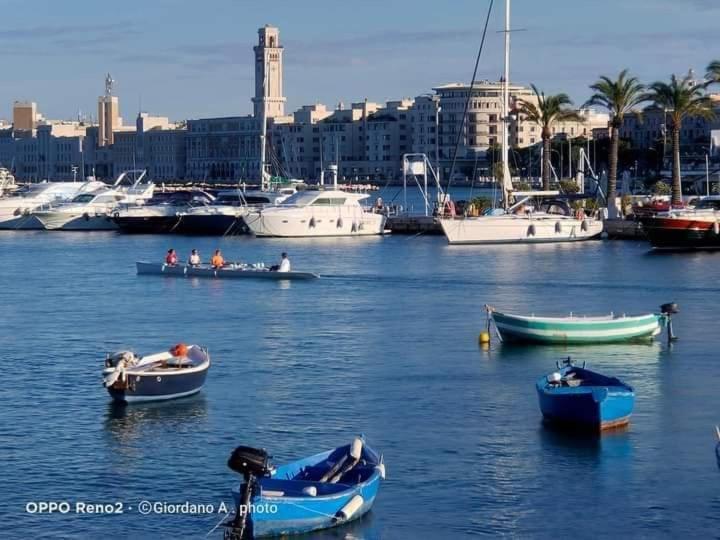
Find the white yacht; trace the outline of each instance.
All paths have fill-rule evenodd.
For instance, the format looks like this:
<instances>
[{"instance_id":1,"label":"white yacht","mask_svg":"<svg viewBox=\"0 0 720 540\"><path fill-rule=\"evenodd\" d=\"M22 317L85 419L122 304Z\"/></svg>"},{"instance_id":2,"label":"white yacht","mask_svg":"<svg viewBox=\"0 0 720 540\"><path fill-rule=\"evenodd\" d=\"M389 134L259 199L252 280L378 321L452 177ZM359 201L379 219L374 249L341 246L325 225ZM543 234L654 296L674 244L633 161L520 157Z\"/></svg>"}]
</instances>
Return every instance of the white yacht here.
<instances>
[{"instance_id":1,"label":"white yacht","mask_svg":"<svg viewBox=\"0 0 720 540\"><path fill-rule=\"evenodd\" d=\"M108 186L100 181L93 181L83 182L46 182L35 184L31 184L14 192L8 197L0 198L0 229L42 229L44 225L31 213L45 206L70 200L80 193L92 192Z\"/></svg>"},{"instance_id":2,"label":"white yacht","mask_svg":"<svg viewBox=\"0 0 720 540\"><path fill-rule=\"evenodd\" d=\"M603 222L599 219L585 216L582 211L573 212L567 203L558 199L546 200L539 205L529 203L530 199L542 197L557 197L560 192L514 192L508 164L509 144L508 138L509 95L510 27L510 0L505 0L505 62L502 94L502 104L503 132L501 138L503 173L502 183L503 193L503 208L494 210L491 214L474 217L455 217L451 203L444 205L443 215L438 219L449 244L497 244L520 243L545 243L568 242L593 239L600 236L603 229Z\"/></svg>"},{"instance_id":3,"label":"white yacht","mask_svg":"<svg viewBox=\"0 0 720 540\"><path fill-rule=\"evenodd\" d=\"M32 213L43 225L46 230L110 230L118 228L112 217L113 210L121 205L141 205L152 197L154 190L154 184L150 182L143 182L147 171L126 171L120 174L112 186L88 193L81 193L68 202L52 205Z\"/></svg>"},{"instance_id":4,"label":"white yacht","mask_svg":"<svg viewBox=\"0 0 720 540\"><path fill-rule=\"evenodd\" d=\"M498 214L475 217L446 217L439 220L443 231L450 244L496 244L519 243L546 243L569 242L587 240L599 237L604 229L602 220L586 216L581 212L574 212L565 201L552 199L542 201L537 209L528 203L532 196L539 193L526 192L513 194L520 200L506 210L497 210ZM540 195L557 195L559 192L541 192Z\"/></svg>"},{"instance_id":5,"label":"white yacht","mask_svg":"<svg viewBox=\"0 0 720 540\"><path fill-rule=\"evenodd\" d=\"M300 191L286 199L282 204L248 212L244 219L251 232L257 236L268 237L314 237L379 235L383 233L386 219L384 215L372 212L363 207L359 202L369 197L365 194L350 193L335 189L315 191Z\"/></svg>"}]
</instances>

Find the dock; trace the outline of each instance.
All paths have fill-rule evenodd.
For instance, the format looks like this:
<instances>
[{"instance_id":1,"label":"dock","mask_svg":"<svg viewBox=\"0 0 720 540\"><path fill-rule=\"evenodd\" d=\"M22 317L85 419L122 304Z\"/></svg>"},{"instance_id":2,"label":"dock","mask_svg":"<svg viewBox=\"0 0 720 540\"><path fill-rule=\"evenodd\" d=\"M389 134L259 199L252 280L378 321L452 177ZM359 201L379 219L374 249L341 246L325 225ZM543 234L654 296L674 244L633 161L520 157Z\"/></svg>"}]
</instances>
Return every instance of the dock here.
<instances>
[{"instance_id":1,"label":"dock","mask_svg":"<svg viewBox=\"0 0 720 540\"><path fill-rule=\"evenodd\" d=\"M386 224L386 228L390 230L393 234L416 234L439 235L443 234L441 226L434 216L414 215L400 215L398 216L388 216Z\"/></svg>"},{"instance_id":2,"label":"dock","mask_svg":"<svg viewBox=\"0 0 720 540\"><path fill-rule=\"evenodd\" d=\"M604 221L604 231L608 238L609 239L645 240L646 238L640 222L632 220L615 219L611 220L609 219Z\"/></svg>"}]
</instances>

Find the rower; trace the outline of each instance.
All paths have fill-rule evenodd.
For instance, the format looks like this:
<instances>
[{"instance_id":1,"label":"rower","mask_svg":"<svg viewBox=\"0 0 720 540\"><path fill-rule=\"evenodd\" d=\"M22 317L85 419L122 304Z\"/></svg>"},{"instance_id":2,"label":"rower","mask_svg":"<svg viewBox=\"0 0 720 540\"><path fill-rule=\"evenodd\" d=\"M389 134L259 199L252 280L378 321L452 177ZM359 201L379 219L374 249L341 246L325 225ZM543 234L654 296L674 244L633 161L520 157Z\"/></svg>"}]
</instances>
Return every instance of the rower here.
<instances>
[{"instance_id":1,"label":"rower","mask_svg":"<svg viewBox=\"0 0 720 540\"><path fill-rule=\"evenodd\" d=\"M165 260L165 264L170 266L174 266L176 265L178 261L177 254L175 250L171 248L171 249L168 250Z\"/></svg>"},{"instance_id":2,"label":"rower","mask_svg":"<svg viewBox=\"0 0 720 540\"><path fill-rule=\"evenodd\" d=\"M201 259L197 249L192 249L190 256L188 260L188 264L192 266L199 266L201 263Z\"/></svg>"},{"instance_id":3,"label":"rower","mask_svg":"<svg viewBox=\"0 0 720 540\"><path fill-rule=\"evenodd\" d=\"M211 265L215 268L221 268L224 266L225 262L220 250L216 249L214 254L211 260Z\"/></svg>"},{"instance_id":4,"label":"rower","mask_svg":"<svg viewBox=\"0 0 720 540\"><path fill-rule=\"evenodd\" d=\"M281 253L281 259L280 264L278 270L280 272L290 272L291 270L291 265L288 256L286 252Z\"/></svg>"}]
</instances>

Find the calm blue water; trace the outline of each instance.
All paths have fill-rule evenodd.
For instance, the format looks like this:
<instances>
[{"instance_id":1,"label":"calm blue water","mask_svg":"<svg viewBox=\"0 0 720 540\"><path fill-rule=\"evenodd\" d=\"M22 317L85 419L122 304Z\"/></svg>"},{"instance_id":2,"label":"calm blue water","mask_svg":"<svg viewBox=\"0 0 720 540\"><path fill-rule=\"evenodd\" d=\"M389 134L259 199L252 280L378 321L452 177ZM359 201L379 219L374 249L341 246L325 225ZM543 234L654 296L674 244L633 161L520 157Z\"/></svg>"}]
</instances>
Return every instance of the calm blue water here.
<instances>
[{"instance_id":1,"label":"calm blue water","mask_svg":"<svg viewBox=\"0 0 720 540\"><path fill-rule=\"evenodd\" d=\"M343 240L279 240L143 237L98 233L1 232L0 334L2 338L0 521L4 538L203 538L221 515L138 515L139 501L210 504L230 503L230 489L237 479L225 466L230 450L240 443L267 447L278 463L348 442L358 432L385 455L388 475L371 514L354 526L310 538L457 538L485 536L593 538L612 530L625 537L708 537L720 527L720 498L714 452L714 424L719 421L720 358L718 352L719 254L650 255L642 243L595 243L559 246L448 247L442 237L397 237ZM576 348L478 348L477 336L485 321L484 303L515 312L647 312L672 299L681 305L675 328L681 339L670 349L664 344ZM636 410L629 430L595 439L570 437L542 428L533 383L567 355L625 379L637 388ZM139 352L160 351L179 341L208 345L214 361L204 392L194 398L158 405L112 408L99 375L105 352L130 347ZM170 245L184 255L196 246L205 257L218 245L232 259L273 261L286 249L296 269L317 270L327 277L310 283L221 282L135 276L135 259L160 259ZM116 516L27 514L26 503L43 500L100 503L124 502L126 513Z\"/></svg>"}]
</instances>

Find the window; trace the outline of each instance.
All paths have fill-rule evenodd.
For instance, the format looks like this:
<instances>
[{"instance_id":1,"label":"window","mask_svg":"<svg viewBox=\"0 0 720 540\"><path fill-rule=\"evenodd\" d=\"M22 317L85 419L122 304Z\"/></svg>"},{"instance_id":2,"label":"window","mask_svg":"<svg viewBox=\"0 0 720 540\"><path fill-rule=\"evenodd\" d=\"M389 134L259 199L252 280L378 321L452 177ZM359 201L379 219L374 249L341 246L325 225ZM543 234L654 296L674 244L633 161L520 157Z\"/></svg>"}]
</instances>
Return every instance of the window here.
<instances>
[{"instance_id":1,"label":"window","mask_svg":"<svg viewBox=\"0 0 720 540\"><path fill-rule=\"evenodd\" d=\"M345 198L334 198L320 197L314 201L312 205L324 206L329 205L344 205L346 200Z\"/></svg>"}]
</instances>

